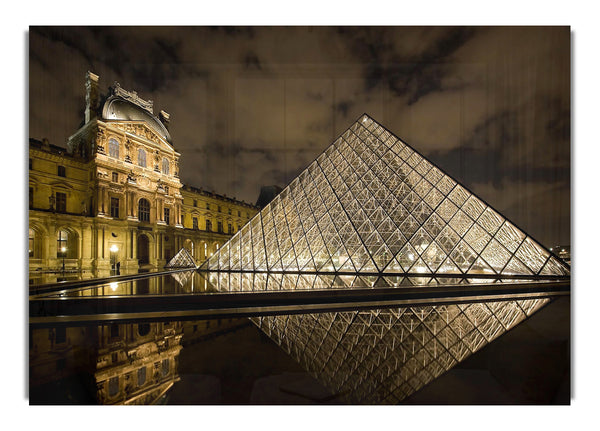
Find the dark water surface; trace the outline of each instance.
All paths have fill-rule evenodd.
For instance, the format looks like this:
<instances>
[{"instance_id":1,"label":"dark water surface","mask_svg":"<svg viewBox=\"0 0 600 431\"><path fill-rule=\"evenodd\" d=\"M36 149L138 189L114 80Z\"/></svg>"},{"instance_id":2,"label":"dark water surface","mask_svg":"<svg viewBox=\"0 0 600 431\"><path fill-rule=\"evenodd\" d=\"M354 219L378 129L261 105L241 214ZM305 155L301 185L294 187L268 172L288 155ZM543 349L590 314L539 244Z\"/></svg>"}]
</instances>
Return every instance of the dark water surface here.
<instances>
[{"instance_id":1,"label":"dark water surface","mask_svg":"<svg viewBox=\"0 0 600 431\"><path fill-rule=\"evenodd\" d=\"M511 300L481 303L391 307L379 309L215 319L109 321L80 324L74 323L29 325L29 398L31 404L224 404L228 405L271 404L570 404L570 301L568 296L551 301L546 299ZM195 273L183 273L178 275L110 283L44 294L60 298L107 296L209 294L215 290L206 279Z\"/></svg>"}]
</instances>

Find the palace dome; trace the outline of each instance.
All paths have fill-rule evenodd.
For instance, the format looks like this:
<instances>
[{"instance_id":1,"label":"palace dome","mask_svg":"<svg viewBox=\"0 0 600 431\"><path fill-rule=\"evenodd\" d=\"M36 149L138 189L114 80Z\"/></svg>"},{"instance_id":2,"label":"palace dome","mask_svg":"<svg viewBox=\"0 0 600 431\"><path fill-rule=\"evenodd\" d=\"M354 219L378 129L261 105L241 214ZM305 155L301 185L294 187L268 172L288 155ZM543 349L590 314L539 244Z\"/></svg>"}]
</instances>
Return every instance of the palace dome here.
<instances>
[{"instance_id":1,"label":"palace dome","mask_svg":"<svg viewBox=\"0 0 600 431\"><path fill-rule=\"evenodd\" d=\"M102 118L106 120L143 121L159 136L172 146L171 136L163 123L155 116L151 112L135 103L118 96L113 95L105 101L102 111Z\"/></svg>"}]
</instances>

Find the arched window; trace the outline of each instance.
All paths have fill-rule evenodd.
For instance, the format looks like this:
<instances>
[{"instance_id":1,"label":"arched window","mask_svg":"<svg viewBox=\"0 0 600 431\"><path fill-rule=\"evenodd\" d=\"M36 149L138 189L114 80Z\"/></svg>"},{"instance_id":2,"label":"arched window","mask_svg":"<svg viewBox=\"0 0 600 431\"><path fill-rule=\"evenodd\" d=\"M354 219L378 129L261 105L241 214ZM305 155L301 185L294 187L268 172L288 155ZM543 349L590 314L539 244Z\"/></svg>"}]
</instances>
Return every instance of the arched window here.
<instances>
[{"instance_id":1,"label":"arched window","mask_svg":"<svg viewBox=\"0 0 600 431\"><path fill-rule=\"evenodd\" d=\"M166 175L170 174L169 173L169 162L167 158L163 158L162 163L162 173Z\"/></svg>"},{"instance_id":2,"label":"arched window","mask_svg":"<svg viewBox=\"0 0 600 431\"><path fill-rule=\"evenodd\" d=\"M119 158L119 144L116 140L111 138L108 145L109 149L109 156L115 158Z\"/></svg>"},{"instance_id":3,"label":"arched window","mask_svg":"<svg viewBox=\"0 0 600 431\"><path fill-rule=\"evenodd\" d=\"M34 229L30 228L29 229L29 257L31 258L35 258L40 256L36 256L36 233Z\"/></svg>"},{"instance_id":4,"label":"arched window","mask_svg":"<svg viewBox=\"0 0 600 431\"><path fill-rule=\"evenodd\" d=\"M145 336L149 334L150 332L150 324L148 323L140 323L142 324L138 324L138 334L141 336Z\"/></svg>"},{"instance_id":5,"label":"arched window","mask_svg":"<svg viewBox=\"0 0 600 431\"><path fill-rule=\"evenodd\" d=\"M139 200L138 211L138 217L139 221L148 222L150 221L150 205L149 201L143 198Z\"/></svg>"},{"instance_id":6,"label":"arched window","mask_svg":"<svg viewBox=\"0 0 600 431\"><path fill-rule=\"evenodd\" d=\"M58 234L57 235L57 258L61 258L69 256L68 255L68 244L69 234L67 231L63 230L59 230Z\"/></svg>"},{"instance_id":7,"label":"arched window","mask_svg":"<svg viewBox=\"0 0 600 431\"><path fill-rule=\"evenodd\" d=\"M57 246L56 257L59 258L76 259L78 256L78 235L74 232L63 229L57 231Z\"/></svg>"},{"instance_id":8,"label":"arched window","mask_svg":"<svg viewBox=\"0 0 600 431\"><path fill-rule=\"evenodd\" d=\"M138 151L138 165L145 168L146 166L146 153L144 149L140 148Z\"/></svg>"}]
</instances>

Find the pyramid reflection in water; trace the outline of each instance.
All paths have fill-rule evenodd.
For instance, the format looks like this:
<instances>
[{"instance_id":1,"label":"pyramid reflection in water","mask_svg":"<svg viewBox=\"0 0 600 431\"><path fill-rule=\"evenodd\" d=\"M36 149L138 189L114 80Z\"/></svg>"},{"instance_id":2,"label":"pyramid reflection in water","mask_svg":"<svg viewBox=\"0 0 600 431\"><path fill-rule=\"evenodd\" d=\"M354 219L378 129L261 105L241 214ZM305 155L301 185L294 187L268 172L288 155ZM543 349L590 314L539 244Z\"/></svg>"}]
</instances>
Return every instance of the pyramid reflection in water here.
<instances>
[{"instance_id":1,"label":"pyramid reflection in water","mask_svg":"<svg viewBox=\"0 0 600 431\"><path fill-rule=\"evenodd\" d=\"M412 307L390 309L260 317L251 319L285 351L334 394L339 394L339 400L350 404L397 404L496 338L512 328L546 304L550 299L516 300L515 301Z\"/></svg>"}]
</instances>

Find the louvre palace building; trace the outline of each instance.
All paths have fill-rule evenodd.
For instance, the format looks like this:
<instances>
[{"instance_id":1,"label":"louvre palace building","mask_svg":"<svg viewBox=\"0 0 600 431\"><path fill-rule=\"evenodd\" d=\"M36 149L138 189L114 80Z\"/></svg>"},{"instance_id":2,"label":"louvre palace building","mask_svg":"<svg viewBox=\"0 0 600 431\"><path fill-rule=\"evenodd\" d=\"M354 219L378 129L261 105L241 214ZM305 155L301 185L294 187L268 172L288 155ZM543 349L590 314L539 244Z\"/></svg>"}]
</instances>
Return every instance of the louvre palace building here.
<instances>
[{"instance_id":1,"label":"louvre palace building","mask_svg":"<svg viewBox=\"0 0 600 431\"><path fill-rule=\"evenodd\" d=\"M67 139L66 148L53 145L46 140L29 139L29 271L34 274L47 274L53 272L82 272L101 276L117 269L122 273L161 269L181 248L186 248L198 263L210 256L258 212L258 207L181 183L179 176L179 161L181 154L175 150L169 131L169 113L162 111L155 115L152 101L142 100L135 91L126 91L116 82L106 95L99 94L99 76L88 71L85 78L85 113L80 128Z\"/></svg>"}]
</instances>

